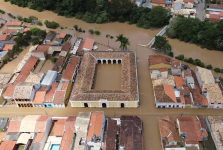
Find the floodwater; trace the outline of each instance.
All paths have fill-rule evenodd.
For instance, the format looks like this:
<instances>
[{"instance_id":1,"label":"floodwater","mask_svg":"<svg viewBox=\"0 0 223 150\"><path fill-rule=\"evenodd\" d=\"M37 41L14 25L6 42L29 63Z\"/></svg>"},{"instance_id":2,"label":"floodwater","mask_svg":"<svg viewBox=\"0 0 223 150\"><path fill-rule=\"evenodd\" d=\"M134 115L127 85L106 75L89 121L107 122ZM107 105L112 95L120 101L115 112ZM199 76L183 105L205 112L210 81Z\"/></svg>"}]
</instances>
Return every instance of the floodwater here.
<instances>
[{"instance_id":1,"label":"floodwater","mask_svg":"<svg viewBox=\"0 0 223 150\"><path fill-rule=\"evenodd\" d=\"M93 89L98 90L120 90L121 86L120 84L121 82L121 64L97 64L96 67L95 78L94 82Z\"/></svg>"},{"instance_id":2,"label":"floodwater","mask_svg":"<svg viewBox=\"0 0 223 150\"><path fill-rule=\"evenodd\" d=\"M154 99L151 80L149 75L148 64L148 56L155 53L154 51L148 48L138 46L138 44L143 44L148 43L157 32L158 34L158 29L154 30L147 30L138 28L134 25L130 25L121 23L109 23L101 25L95 24L89 24L79 20L72 18L66 18L61 16L57 16L55 13L47 11L39 12L25 8L21 8L2 1L4 0L0 0L0 8L10 13L25 16L35 16L42 20L46 19L55 21L59 23L63 26L71 28L76 24L80 27L86 30L86 32L90 29L99 30L102 34L99 36L92 36L87 33L84 34L76 33L77 36L83 36L81 37L91 36L98 42L100 50L104 50L108 46L115 49L119 49L119 43L115 42L115 38L113 39L109 39L105 38L105 34L109 34L115 37L119 34L123 34L129 39L130 43L129 49L135 51L137 57L138 77L139 82L140 104L139 108L71 108L60 109L24 108L1 108L5 110L0 112L1 116L14 116L32 114L46 114L54 116L60 116L75 115L81 111L104 111L107 116L112 117L118 117L122 115L138 115L143 120L144 124L144 142L145 150L160 150L161 148L160 137L158 127L158 120L160 116L167 115L223 115L223 110L199 109L156 109L154 105ZM212 59L213 66L222 66L222 55L215 51L210 51L213 53L217 53L217 55L210 56L205 50L199 50L197 56L201 53L203 56L202 62L203 61ZM183 43L176 40L170 41L170 43L174 43L177 47L176 48L173 44L173 48L182 52L187 57L186 53L193 55L190 51L195 50L199 49L193 45ZM110 73L109 77L112 75Z\"/></svg>"},{"instance_id":3,"label":"floodwater","mask_svg":"<svg viewBox=\"0 0 223 150\"><path fill-rule=\"evenodd\" d=\"M216 67L223 68L223 52L221 51L207 50L209 49L202 48L194 44L188 43L183 42L176 39L168 39L168 40L171 45L173 49L174 54L177 55L184 54L184 56L189 58L190 57L194 58L194 59L198 58L199 59L207 65L210 64L214 67Z\"/></svg>"}]
</instances>

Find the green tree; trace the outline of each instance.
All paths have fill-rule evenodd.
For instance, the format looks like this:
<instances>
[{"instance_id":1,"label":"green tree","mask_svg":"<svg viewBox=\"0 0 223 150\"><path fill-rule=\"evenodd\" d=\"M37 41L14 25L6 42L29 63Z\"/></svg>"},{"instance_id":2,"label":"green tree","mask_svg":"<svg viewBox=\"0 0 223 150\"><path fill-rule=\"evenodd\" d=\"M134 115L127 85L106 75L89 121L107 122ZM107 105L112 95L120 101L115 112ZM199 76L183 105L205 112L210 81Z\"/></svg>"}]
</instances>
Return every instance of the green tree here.
<instances>
[{"instance_id":1,"label":"green tree","mask_svg":"<svg viewBox=\"0 0 223 150\"><path fill-rule=\"evenodd\" d=\"M127 46L130 45L128 38L126 37L122 34L118 35L116 38L116 42L120 42L120 49L123 50L127 50Z\"/></svg>"}]
</instances>

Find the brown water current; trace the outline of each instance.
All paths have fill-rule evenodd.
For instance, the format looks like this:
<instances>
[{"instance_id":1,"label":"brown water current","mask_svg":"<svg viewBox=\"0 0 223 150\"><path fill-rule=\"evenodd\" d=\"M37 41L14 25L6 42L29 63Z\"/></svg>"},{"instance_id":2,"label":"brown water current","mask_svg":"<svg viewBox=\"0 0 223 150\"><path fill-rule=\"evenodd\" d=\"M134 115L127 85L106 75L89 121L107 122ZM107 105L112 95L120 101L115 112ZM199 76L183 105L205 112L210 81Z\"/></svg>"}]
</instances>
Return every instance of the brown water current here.
<instances>
[{"instance_id":1,"label":"brown water current","mask_svg":"<svg viewBox=\"0 0 223 150\"><path fill-rule=\"evenodd\" d=\"M139 82L140 104L140 108L105 108L107 109L99 108L74 108L56 109L28 108L2 108L3 111L0 111L0 116L14 116L32 114L46 114L54 116L76 115L79 111L104 111L107 116L114 117L125 115L137 115L142 118L144 125L144 138L145 150L160 150L161 148L160 137L158 127L158 117L165 115L173 115L177 116L182 114L189 115L223 115L223 110L197 109L156 109L154 106L154 99L151 80L149 75L148 64L148 56L155 53L154 51L148 48L138 46L138 44L147 44L157 32L158 33L159 29L153 30L147 30L138 28L134 25L130 25L121 23L93 24L89 24L73 18L66 18L61 16L57 16L55 13L48 11L39 12L26 8L21 8L6 2L0 1L0 8L15 15L27 16L35 16L42 20L49 19L58 22L60 25L71 28L76 24L88 32L88 29L100 30L101 34L100 36L92 36L87 33L83 34L77 33L75 35L84 37L89 36L93 37L97 41L100 50L104 50L108 45L112 48L119 49L119 43L115 42L115 39L108 39L105 37L107 33L115 37L119 34L123 34L129 39L130 43L129 49L135 51L137 57L138 77ZM169 40L176 54L183 54L188 57L196 57L209 64L223 68L223 54L216 51L208 51L200 48L192 44L188 44L175 40ZM111 66L100 65L100 71L97 72L96 81L97 87L105 86L104 83L111 84L108 78L114 77L118 79L118 68L112 68L113 71L117 69L115 72L108 72ZM114 85L115 89L118 85ZM114 86L113 85L108 87L110 88Z\"/></svg>"}]
</instances>

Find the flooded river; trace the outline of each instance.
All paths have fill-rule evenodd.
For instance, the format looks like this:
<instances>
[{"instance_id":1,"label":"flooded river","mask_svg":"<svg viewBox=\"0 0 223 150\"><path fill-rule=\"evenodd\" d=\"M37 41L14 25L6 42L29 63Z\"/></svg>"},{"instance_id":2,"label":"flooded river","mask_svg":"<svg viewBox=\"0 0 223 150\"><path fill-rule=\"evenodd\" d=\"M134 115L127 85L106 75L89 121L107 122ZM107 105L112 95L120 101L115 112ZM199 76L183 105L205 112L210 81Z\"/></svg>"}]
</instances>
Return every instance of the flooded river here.
<instances>
[{"instance_id":1,"label":"flooded river","mask_svg":"<svg viewBox=\"0 0 223 150\"><path fill-rule=\"evenodd\" d=\"M97 64L96 67L95 78L94 82L93 89L98 90L120 90L121 88L121 65L119 64Z\"/></svg>"},{"instance_id":2,"label":"flooded river","mask_svg":"<svg viewBox=\"0 0 223 150\"><path fill-rule=\"evenodd\" d=\"M109 23L100 25L98 24L89 24L79 20L72 18L66 18L61 16L57 16L55 13L47 11L39 12L25 8L21 8L11 4L4 2L0 0L0 8L10 13L25 16L35 16L42 20L46 19L55 21L64 26L69 28L74 26L75 24L82 28L86 30L91 29L99 30L102 34L99 36L93 36L99 44L104 45L108 45L112 48L119 49L119 43L115 42L115 39L107 40L104 35L109 34L115 37L119 34L123 34L129 38L130 44L129 49L135 51L137 56L138 76L139 81L140 103L141 104L139 108L130 109L106 108L107 109L99 108L76 108L56 109L26 108L4 108L3 107L4 111L0 111L0 114L5 116L14 115L37 114L47 114L55 116L74 115L81 111L94 111L99 110L104 111L106 115L112 117L116 117L122 115L137 115L141 117L144 123L144 136L145 150L160 150L161 148L160 138L157 121L160 116L167 115L180 115L185 114L194 115L198 114L209 115L211 114L216 115L223 115L223 110L181 109L167 109L169 110L159 109L159 110L154 107L154 99L151 80L149 75L148 64L148 56L155 53L154 51L148 48L138 46L138 44L144 44L149 42L152 38L159 30L147 30L138 28L134 25L130 25L121 23ZM200 58L202 61L210 63L214 66L218 66L223 68L223 54L216 51L209 51L198 49L199 48L191 44L187 44L180 42L177 40L169 40L174 49L178 50L177 54L182 52L185 56L192 56ZM88 33L82 34L77 33L78 36L90 36ZM196 53L191 53L195 51L196 49ZM110 78L110 75L106 76ZM102 69L105 70L106 68Z\"/></svg>"}]
</instances>

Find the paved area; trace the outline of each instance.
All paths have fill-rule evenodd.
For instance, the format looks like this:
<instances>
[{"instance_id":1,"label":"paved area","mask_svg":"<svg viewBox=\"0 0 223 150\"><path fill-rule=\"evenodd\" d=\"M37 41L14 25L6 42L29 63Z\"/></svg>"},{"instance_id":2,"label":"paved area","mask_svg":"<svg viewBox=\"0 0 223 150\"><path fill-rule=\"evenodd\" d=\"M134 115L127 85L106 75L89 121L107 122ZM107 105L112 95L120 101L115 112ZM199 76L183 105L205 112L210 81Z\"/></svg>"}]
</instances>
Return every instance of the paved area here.
<instances>
[{"instance_id":1,"label":"paved area","mask_svg":"<svg viewBox=\"0 0 223 150\"><path fill-rule=\"evenodd\" d=\"M204 15L206 15L205 10L205 0L198 0L198 3L196 9L197 14L196 12L196 18L201 19L199 20L204 21L206 16Z\"/></svg>"}]
</instances>

